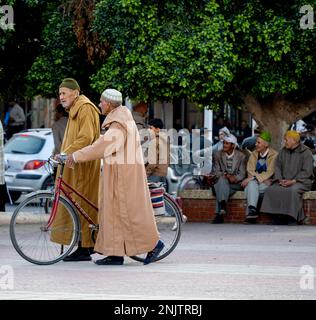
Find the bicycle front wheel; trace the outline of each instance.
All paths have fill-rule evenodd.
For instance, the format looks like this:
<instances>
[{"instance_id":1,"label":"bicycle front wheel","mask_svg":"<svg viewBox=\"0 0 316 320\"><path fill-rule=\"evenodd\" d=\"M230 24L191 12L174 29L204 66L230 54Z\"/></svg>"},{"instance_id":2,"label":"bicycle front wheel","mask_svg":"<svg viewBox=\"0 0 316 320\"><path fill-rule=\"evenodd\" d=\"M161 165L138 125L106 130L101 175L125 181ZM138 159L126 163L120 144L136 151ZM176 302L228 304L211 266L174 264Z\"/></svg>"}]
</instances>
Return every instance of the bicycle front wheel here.
<instances>
[{"instance_id":1,"label":"bicycle front wheel","mask_svg":"<svg viewBox=\"0 0 316 320\"><path fill-rule=\"evenodd\" d=\"M165 208L164 213L160 214L155 214L156 223L160 237L160 240L164 241L165 246L160 254L155 261L161 260L170 254L174 250L178 243L181 235L182 223L181 213L178 207L171 198L171 195L164 194L164 200ZM143 262L147 254L145 254L130 257L137 261Z\"/></svg>"},{"instance_id":2,"label":"bicycle front wheel","mask_svg":"<svg viewBox=\"0 0 316 320\"><path fill-rule=\"evenodd\" d=\"M77 242L79 237L80 227L77 215L70 203L62 196L59 199L59 210L64 209L63 212L64 219L60 222L55 221L50 225L47 224L51 216L52 205L54 201L54 192L37 192L27 197L15 210L12 216L10 224L10 235L13 246L20 255L29 262L40 265L46 265L53 264L59 261L69 254ZM55 242L51 239L65 238L67 234L67 239L66 243L61 243L62 241Z\"/></svg>"}]
</instances>

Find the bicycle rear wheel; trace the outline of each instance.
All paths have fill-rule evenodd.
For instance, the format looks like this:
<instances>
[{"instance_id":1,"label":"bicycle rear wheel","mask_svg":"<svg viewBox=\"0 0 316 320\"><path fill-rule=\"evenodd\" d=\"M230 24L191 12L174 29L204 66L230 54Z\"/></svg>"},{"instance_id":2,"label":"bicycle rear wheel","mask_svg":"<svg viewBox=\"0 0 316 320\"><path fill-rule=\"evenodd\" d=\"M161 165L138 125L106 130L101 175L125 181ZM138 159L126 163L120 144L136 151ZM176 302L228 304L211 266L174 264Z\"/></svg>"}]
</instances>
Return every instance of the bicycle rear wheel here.
<instances>
[{"instance_id":1,"label":"bicycle rear wheel","mask_svg":"<svg viewBox=\"0 0 316 320\"><path fill-rule=\"evenodd\" d=\"M160 254L155 261L161 260L170 254L174 250L178 243L181 235L182 223L181 213L179 209L175 203L171 200L171 196L164 194L165 212L162 214L156 215L155 213L155 218L158 230L160 236L160 240L164 242L165 246ZM137 261L143 262L147 254L147 253L135 256L131 256L131 258Z\"/></svg>"},{"instance_id":2,"label":"bicycle rear wheel","mask_svg":"<svg viewBox=\"0 0 316 320\"><path fill-rule=\"evenodd\" d=\"M46 265L53 264L59 261L69 254L78 241L80 231L80 227L77 214L69 202L62 196L59 199L59 209L63 208L66 219L59 223L56 221L47 228L47 223L50 217L54 196L54 192L37 192L28 196L15 210L12 216L10 224L10 235L13 246L20 255L29 262L40 265ZM68 235L67 244L61 244L51 240L52 235L56 238L66 234Z\"/></svg>"}]
</instances>

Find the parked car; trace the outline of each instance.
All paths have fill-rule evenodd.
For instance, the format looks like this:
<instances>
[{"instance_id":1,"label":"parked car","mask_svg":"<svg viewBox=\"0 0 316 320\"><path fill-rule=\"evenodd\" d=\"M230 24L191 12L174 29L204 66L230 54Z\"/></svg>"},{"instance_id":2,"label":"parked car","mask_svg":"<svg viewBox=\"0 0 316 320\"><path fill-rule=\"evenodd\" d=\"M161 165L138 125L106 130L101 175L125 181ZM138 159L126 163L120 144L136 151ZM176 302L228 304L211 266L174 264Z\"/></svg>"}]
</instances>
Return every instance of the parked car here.
<instances>
[{"instance_id":1,"label":"parked car","mask_svg":"<svg viewBox=\"0 0 316 320\"><path fill-rule=\"evenodd\" d=\"M54 146L53 137L51 129L30 129L16 134L5 144L4 149L6 164L5 179L12 201L14 202L21 196L22 192L31 192L43 189L48 189L52 187L54 182L51 175L52 171L46 164L47 160L52 153Z\"/></svg>"}]
</instances>

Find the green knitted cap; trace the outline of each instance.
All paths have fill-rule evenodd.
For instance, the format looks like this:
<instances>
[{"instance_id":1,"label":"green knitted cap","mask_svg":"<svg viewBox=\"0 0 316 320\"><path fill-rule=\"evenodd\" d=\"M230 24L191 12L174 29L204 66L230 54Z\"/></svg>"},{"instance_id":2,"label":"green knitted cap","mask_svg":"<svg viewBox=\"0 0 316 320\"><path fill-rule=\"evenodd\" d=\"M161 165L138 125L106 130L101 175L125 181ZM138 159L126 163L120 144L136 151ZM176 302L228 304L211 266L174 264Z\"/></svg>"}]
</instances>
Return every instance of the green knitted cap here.
<instances>
[{"instance_id":1,"label":"green knitted cap","mask_svg":"<svg viewBox=\"0 0 316 320\"><path fill-rule=\"evenodd\" d=\"M65 78L60 85L59 88L63 87L68 88L73 90L77 90L76 89L80 91L80 88L78 83L75 79L71 78Z\"/></svg>"},{"instance_id":2,"label":"green knitted cap","mask_svg":"<svg viewBox=\"0 0 316 320\"><path fill-rule=\"evenodd\" d=\"M271 141L271 134L267 131L263 131L259 136L261 139L265 141L270 143Z\"/></svg>"}]
</instances>

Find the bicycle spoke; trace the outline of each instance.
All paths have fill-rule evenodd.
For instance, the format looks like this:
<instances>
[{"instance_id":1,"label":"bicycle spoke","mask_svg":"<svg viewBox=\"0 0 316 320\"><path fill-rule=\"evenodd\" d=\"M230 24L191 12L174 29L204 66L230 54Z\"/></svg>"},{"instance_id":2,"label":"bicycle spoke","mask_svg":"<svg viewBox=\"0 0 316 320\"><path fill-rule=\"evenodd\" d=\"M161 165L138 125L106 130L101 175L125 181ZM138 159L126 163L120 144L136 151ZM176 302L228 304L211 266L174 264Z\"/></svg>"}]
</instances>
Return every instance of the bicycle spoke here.
<instances>
[{"instance_id":1,"label":"bicycle spoke","mask_svg":"<svg viewBox=\"0 0 316 320\"><path fill-rule=\"evenodd\" d=\"M155 216L156 223L160 237L160 239L164 242L165 246L164 248L156 260L162 259L168 255L173 251L177 244L180 238L181 232L181 219L180 212L175 202L165 195L164 196L165 211L163 215L160 213ZM146 253L134 257L130 257L138 261L142 261L145 259Z\"/></svg>"},{"instance_id":2,"label":"bicycle spoke","mask_svg":"<svg viewBox=\"0 0 316 320\"><path fill-rule=\"evenodd\" d=\"M24 258L32 263L41 264L49 264L57 262L70 252L77 241L78 237L77 217L68 203L64 200L60 198L59 209L63 208L67 219L62 223L53 223L47 230L46 225L50 216L47 212L47 206L42 204L48 203L52 204L54 199L54 193L48 193L33 194L22 202L16 209L11 220L10 231L11 239L14 246L18 253ZM69 243L64 245L63 253L60 250L60 243L51 241L53 234L58 236L65 234L69 234Z\"/></svg>"}]
</instances>

